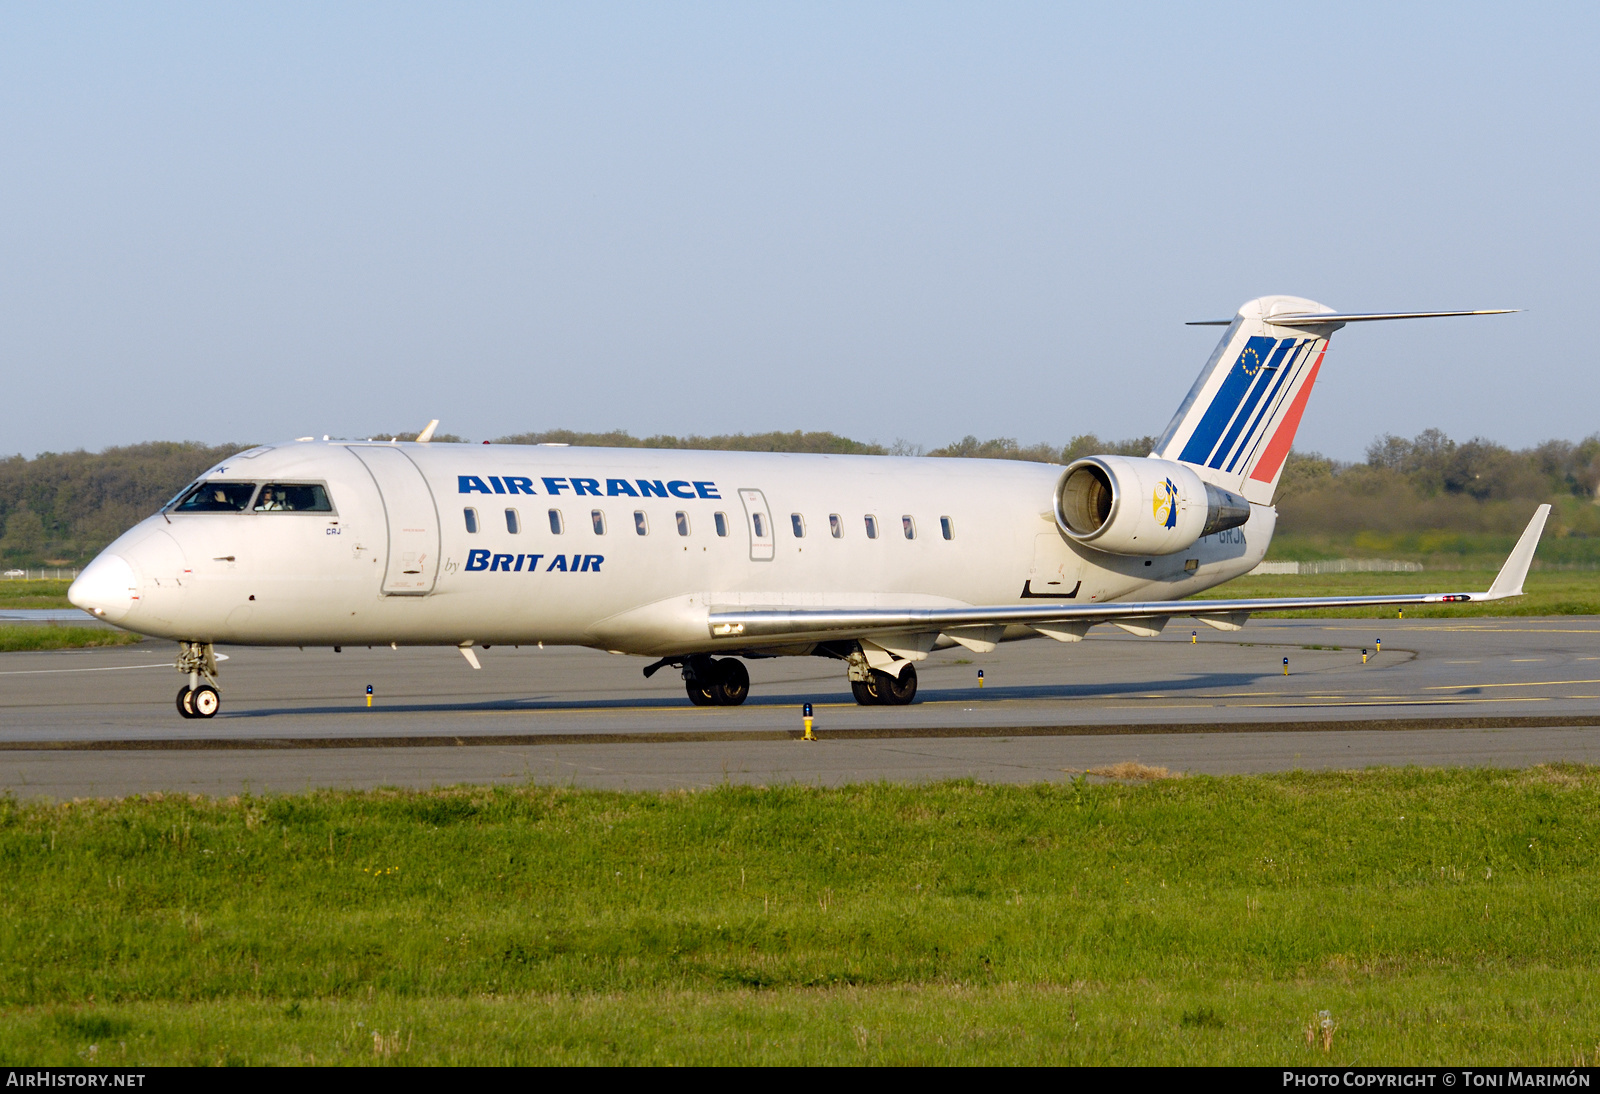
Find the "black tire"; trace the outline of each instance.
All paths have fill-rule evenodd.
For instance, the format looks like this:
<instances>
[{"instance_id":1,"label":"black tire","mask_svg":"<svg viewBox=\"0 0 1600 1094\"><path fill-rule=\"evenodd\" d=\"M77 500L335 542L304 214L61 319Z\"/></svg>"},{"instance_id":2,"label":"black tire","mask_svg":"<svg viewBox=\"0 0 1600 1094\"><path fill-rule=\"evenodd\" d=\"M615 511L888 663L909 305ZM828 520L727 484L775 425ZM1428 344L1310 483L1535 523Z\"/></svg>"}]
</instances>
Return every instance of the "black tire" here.
<instances>
[{"instance_id":1,"label":"black tire","mask_svg":"<svg viewBox=\"0 0 1600 1094\"><path fill-rule=\"evenodd\" d=\"M177 710L184 719L192 719L196 717L190 702L192 693L190 688L185 684L177 694L176 701Z\"/></svg>"},{"instance_id":2,"label":"black tire","mask_svg":"<svg viewBox=\"0 0 1600 1094\"><path fill-rule=\"evenodd\" d=\"M203 684L194 690L190 698L190 703L194 712L194 717L208 719L215 716L220 707L220 696L215 688L208 685Z\"/></svg>"},{"instance_id":3,"label":"black tire","mask_svg":"<svg viewBox=\"0 0 1600 1094\"><path fill-rule=\"evenodd\" d=\"M879 701L886 705L909 705L913 700L917 690L918 682L914 666L908 664L903 667L898 678L886 672L874 671L875 690L879 696Z\"/></svg>"},{"instance_id":4,"label":"black tire","mask_svg":"<svg viewBox=\"0 0 1600 1094\"><path fill-rule=\"evenodd\" d=\"M735 658L724 658L713 663L718 681L711 689L711 693L718 705L731 706L741 705L748 697L750 684L748 671L741 661Z\"/></svg>"},{"instance_id":5,"label":"black tire","mask_svg":"<svg viewBox=\"0 0 1600 1094\"><path fill-rule=\"evenodd\" d=\"M704 684L704 682L694 678L685 679L686 692L691 703L697 706L705 706L716 705L717 701L712 689Z\"/></svg>"},{"instance_id":6,"label":"black tire","mask_svg":"<svg viewBox=\"0 0 1600 1094\"><path fill-rule=\"evenodd\" d=\"M864 706L873 705L878 705L882 702L874 686L871 682L851 680L850 684L853 695L857 703Z\"/></svg>"}]
</instances>

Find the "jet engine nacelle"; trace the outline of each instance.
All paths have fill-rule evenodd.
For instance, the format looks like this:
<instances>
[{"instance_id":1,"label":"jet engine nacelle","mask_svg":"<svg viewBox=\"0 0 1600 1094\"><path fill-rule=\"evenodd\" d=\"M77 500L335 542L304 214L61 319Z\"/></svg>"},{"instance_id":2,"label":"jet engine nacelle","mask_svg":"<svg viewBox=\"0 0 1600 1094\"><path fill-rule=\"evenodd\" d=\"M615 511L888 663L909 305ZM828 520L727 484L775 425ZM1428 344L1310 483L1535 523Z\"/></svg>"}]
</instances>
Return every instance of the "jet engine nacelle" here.
<instances>
[{"instance_id":1,"label":"jet engine nacelle","mask_svg":"<svg viewBox=\"0 0 1600 1094\"><path fill-rule=\"evenodd\" d=\"M1085 545L1113 554L1140 556L1165 555L1184 550L1204 536L1245 524L1250 518L1250 503L1240 495L1205 482L1187 465L1166 459L1107 456L1087 456L1071 463L1060 478L1056 492L1055 516L1064 534Z\"/></svg>"}]
</instances>

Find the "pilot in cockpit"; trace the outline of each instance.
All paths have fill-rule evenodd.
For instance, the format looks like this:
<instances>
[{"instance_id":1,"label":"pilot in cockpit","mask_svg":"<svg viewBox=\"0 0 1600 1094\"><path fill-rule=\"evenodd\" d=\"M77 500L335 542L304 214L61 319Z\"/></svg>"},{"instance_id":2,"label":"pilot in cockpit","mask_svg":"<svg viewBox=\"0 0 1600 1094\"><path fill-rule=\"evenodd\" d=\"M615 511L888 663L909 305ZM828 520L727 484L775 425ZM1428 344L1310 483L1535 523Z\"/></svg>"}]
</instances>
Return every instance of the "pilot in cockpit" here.
<instances>
[{"instance_id":1,"label":"pilot in cockpit","mask_svg":"<svg viewBox=\"0 0 1600 1094\"><path fill-rule=\"evenodd\" d=\"M258 511L279 511L285 508L282 499L275 494L273 487L269 486L263 488L260 498L254 508Z\"/></svg>"}]
</instances>

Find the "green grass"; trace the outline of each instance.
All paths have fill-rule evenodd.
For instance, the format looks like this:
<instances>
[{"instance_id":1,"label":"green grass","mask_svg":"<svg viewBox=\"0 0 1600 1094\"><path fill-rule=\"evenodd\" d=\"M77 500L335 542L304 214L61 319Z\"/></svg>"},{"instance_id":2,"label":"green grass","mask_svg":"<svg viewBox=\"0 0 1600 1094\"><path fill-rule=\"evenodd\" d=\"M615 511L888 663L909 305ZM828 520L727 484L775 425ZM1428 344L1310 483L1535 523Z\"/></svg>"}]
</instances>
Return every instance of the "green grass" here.
<instances>
[{"instance_id":1,"label":"green grass","mask_svg":"<svg viewBox=\"0 0 1600 1094\"><path fill-rule=\"evenodd\" d=\"M71 584L70 580L0 580L0 608L20 609L25 608L68 608L72 607L66 596L67 590Z\"/></svg>"},{"instance_id":2,"label":"green grass","mask_svg":"<svg viewBox=\"0 0 1600 1094\"><path fill-rule=\"evenodd\" d=\"M1593 1061L1600 1050L1600 870L1600 769L1565 766L1520 772L1403 770L1019 787L724 788L697 794L608 793L536 788L318 794L214 801L177 796L54 805L0 804L0 1064L274 1062L581 1062L1550 1063ZM1306 1027L1325 1009L1336 1026L1332 1051L1307 1048Z\"/></svg>"},{"instance_id":3,"label":"green grass","mask_svg":"<svg viewBox=\"0 0 1600 1094\"><path fill-rule=\"evenodd\" d=\"M123 631L99 627L25 623L8 625L0 624L0 652L32 651L128 645L143 641L142 636ZM44 609L73 607L65 596L71 580L0 580L0 609Z\"/></svg>"},{"instance_id":4,"label":"green grass","mask_svg":"<svg viewBox=\"0 0 1600 1094\"><path fill-rule=\"evenodd\" d=\"M80 627L40 623L0 625L0 652L36 651L130 645L144 641L143 636L111 628L84 626Z\"/></svg>"},{"instance_id":5,"label":"green grass","mask_svg":"<svg viewBox=\"0 0 1600 1094\"><path fill-rule=\"evenodd\" d=\"M1496 570L1443 572L1300 575L1267 575L1239 578L1200 595L1208 597L1351 596L1417 592L1485 591L1493 582ZM1600 614L1600 571L1544 572L1529 573L1523 596L1512 599L1448 606L1406 607L1406 618ZM1276 613L1261 618L1309 618L1316 617L1395 618L1395 607Z\"/></svg>"}]
</instances>

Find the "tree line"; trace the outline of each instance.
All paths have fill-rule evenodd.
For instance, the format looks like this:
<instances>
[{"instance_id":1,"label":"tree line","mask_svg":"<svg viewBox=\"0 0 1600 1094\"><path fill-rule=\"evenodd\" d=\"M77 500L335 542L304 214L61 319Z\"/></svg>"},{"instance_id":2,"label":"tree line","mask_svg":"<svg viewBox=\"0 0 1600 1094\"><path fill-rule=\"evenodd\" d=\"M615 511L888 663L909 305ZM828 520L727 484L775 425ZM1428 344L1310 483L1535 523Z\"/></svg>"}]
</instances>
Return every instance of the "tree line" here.
<instances>
[{"instance_id":1,"label":"tree line","mask_svg":"<svg viewBox=\"0 0 1600 1094\"><path fill-rule=\"evenodd\" d=\"M1447 531L1509 533L1525 525L1532 502L1553 501L1557 506L1548 535L1600 537L1600 433L1577 443L1556 440L1518 451L1480 438L1458 443L1435 429L1410 439L1384 435L1372 443L1364 462L1343 463L1312 453L1291 454L1277 496L1281 532L1336 535L1365 530L1377 532ZM158 508L210 466L251 445L151 442L90 452L44 453L30 460L18 455L0 461L0 559L8 566L81 565L129 527ZM887 446L856 441L830 432L795 431L746 434L635 437L624 431L600 433L554 430L501 437L495 443L557 443L619 447L1011 459L1063 463L1091 453L1147 455L1157 439L1149 436L1109 442L1087 433L1062 444L1021 444L1014 438L981 439L972 436L929 450L903 441ZM412 440L414 432L375 434ZM453 435L437 435L438 442L463 440Z\"/></svg>"},{"instance_id":2,"label":"tree line","mask_svg":"<svg viewBox=\"0 0 1600 1094\"><path fill-rule=\"evenodd\" d=\"M1287 463L1275 501L1280 513L1280 529L1293 533L1336 536L1364 531L1376 533L1449 532L1510 534L1520 532L1537 503L1551 501L1554 510L1545 537L1600 536L1600 433L1577 443L1555 440L1517 451L1481 438L1458 443L1434 428L1409 439L1387 434L1369 445L1364 462L1343 463L1315 454L1293 454Z\"/></svg>"}]
</instances>

